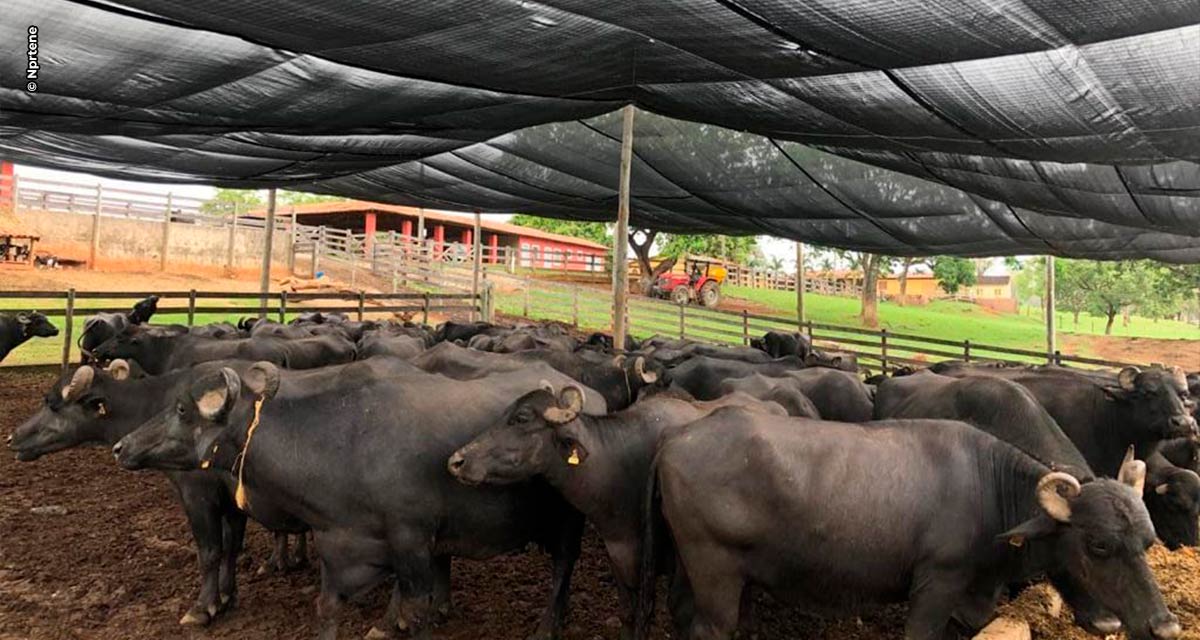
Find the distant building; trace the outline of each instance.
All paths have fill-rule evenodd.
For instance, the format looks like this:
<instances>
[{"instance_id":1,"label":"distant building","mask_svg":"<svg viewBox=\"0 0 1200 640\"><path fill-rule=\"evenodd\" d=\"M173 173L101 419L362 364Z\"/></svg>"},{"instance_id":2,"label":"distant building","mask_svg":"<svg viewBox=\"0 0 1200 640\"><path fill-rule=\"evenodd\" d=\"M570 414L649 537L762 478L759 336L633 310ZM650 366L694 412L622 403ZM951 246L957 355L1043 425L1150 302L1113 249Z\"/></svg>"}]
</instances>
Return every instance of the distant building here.
<instances>
[{"instance_id":1,"label":"distant building","mask_svg":"<svg viewBox=\"0 0 1200 640\"><path fill-rule=\"evenodd\" d=\"M298 224L346 229L355 233L369 235L393 231L408 238L416 238L422 216L424 221L424 239L433 244L435 253L440 253L453 243L471 245L474 221L472 216L411 207L352 200L278 206L277 216L290 217L294 209ZM507 256L514 256L515 266L580 271L603 271L606 267L607 246L587 240L491 220L485 217L481 221L483 261L494 263L504 261ZM250 213L250 217L264 217L265 211L261 209Z\"/></svg>"},{"instance_id":2,"label":"distant building","mask_svg":"<svg viewBox=\"0 0 1200 640\"><path fill-rule=\"evenodd\" d=\"M907 284L905 290L905 303L910 304L925 304L932 300L946 298L967 298L983 306L999 311L1014 312L1018 311L1018 304L1014 292L1012 279L1010 275L981 276L975 285L963 288L952 297L941 288L938 280L931 273L910 273L907 278ZM879 293L887 299L896 300L900 299L900 278L894 274L879 278Z\"/></svg>"}]
</instances>

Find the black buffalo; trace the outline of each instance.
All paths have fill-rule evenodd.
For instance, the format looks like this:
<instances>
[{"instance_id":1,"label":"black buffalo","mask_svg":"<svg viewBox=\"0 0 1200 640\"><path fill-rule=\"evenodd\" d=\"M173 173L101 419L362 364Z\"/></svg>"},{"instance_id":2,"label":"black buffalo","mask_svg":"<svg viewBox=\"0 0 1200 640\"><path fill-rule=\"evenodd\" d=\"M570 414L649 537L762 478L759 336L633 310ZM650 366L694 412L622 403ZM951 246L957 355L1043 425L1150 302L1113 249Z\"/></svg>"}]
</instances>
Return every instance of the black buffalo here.
<instances>
[{"instance_id":1,"label":"black buffalo","mask_svg":"<svg viewBox=\"0 0 1200 640\"><path fill-rule=\"evenodd\" d=\"M312 527L322 567L322 589L318 605L322 638L336 638L338 612L344 601L395 575L391 604L378 629L389 634L405 623L415 637L427 637L433 611L433 592L450 556L485 558L537 542L550 549L555 562L553 595L535 638L557 637L565 612L570 573L578 553L583 519L546 485L531 483L508 487L469 488L455 481L444 466L452 453L480 433L519 396L539 387L541 375L513 372L470 381L458 381L420 371L394 376L328 376L319 371L282 375L271 363L259 363L243 376L229 369L193 378L176 400L175 408L126 437L114 449L122 465L195 468L200 452L221 467L235 467L242 478L246 512L269 526L277 518L299 519ZM567 384L569 379L550 370L550 383Z\"/></svg>"},{"instance_id":2,"label":"black buffalo","mask_svg":"<svg viewBox=\"0 0 1200 640\"><path fill-rule=\"evenodd\" d=\"M634 595L639 582L638 578L642 524L641 501L659 436L666 429L690 423L723 406L747 406L767 414L784 415L783 409L772 403L762 403L746 395L734 393L710 402L687 401L662 395L644 400L625 410L605 416L590 416L582 413L582 395L577 387L567 386L556 399L552 389L533 390L515 402L491 428L460 449L448 461L449 470L463 483L508 485L525 482L535 477L544 479L592 523L603 540L618 585L625 638L632 631Z\"/></svg>"},{"instance_id":3,"label":"black buffalo","mask_svg":"<svg viewBox=\"0 0 1200 640\"><path fill-rule=\"evenodd\" d=\"M905 637L911 640L940 640L955 629L973 632L987 624L1006 585L1044 573L1066 572L1094 599L1119 616L1131 640L1171 639L1182 633L1177 619L1168 611L1144 555L1154 541L1154 531L1141 499L1145 465L1131 458L1122 468L1119 481L1103 479L1081 485L1072 475L1051 470L1008 444L959 421L913 420L856 425L766 416L728 407L663 438L656 463L661 515L673 539L688 586L672 607L689 639L726 640L733 637L745 588L759 586L783 599L826 610L845 611L850 604L909 600ZM639 635L645 637L653 605L652 572L643 571L638 620ZM655 500L649 500L643 567L654 565L649 553L656 536Z\"/></svg>"},{"instance_id":4,"label":"black buffalo","mask_svg":"<svg viewBox=\"0 0 1200 640\"><path fill-rule=\"evenodd\" d=\"M15 348L34 337L53 337L58 335L58 330L48 319L44 314L36 311L18 313L14 315L6 314L0 314L0 362Z\"/></svg>"},{"instance_id":5,"label":"black buffalo","mask_svg":"<svg viewBox=\"0 0 1200 640\"><path fill-rule=\"evenodd\" d=\"M752 338L749 346L763 351L774 358L792 355L805 359L812 351L811 341L801 333L789 333L778 331L768 331L760 338Z\"/></svg>"},{"instance_id":6,"label":"black buffalo","mask_svg":"<svg viewBox=\"0 0 1200 640\"><path fill-rule=\"evenodd\" d=\"M209 361L228 359L267 361L289 369L305 369L352 361L355 357L355 344L340 335L324 335L292 340L268 337L220 340L190 335L161 335L145 332L120 334L96 348L93 353L100 360L120 358L134 360L148 373L156 374Z\"/></svg>"},{"instance_id":7,"label":"black buffalo","mask_svg":"<svg viewBox=\"0 0 1200 640\"><path fill-rule=\"evenodd\" d=\"M775 378L756 374L747 377L730 379L722 382L720 387L721 395L740 392L763 401L774 402L783 407L789 415L798 417L821 418L820 412L812 401L803 393L801 382L798 378L787 376Z\"/></svg>"}]
</instances>

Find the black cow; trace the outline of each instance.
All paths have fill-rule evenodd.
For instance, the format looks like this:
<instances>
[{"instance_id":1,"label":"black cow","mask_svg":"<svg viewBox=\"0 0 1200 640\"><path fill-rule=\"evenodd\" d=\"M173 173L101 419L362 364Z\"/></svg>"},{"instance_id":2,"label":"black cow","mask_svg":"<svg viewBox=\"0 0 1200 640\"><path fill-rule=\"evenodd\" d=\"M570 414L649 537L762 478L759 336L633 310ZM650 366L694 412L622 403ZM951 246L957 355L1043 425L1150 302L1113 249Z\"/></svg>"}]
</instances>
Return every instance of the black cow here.
<instances>
[{"instance_id":1,"label":"black cow","mask_svg":"<svg viewBox=\"0 0 1200 640\"><path fill-rule=\"evenodd\" d=\"M755 374L746 377L724 380L720 386L721 395L740 392L760 400L779 404L792 416L814 418L818 419L822 417L814 403L804 393L799 379L789 376L773 378L759 374Z\"/></svg>"},{"instance_id":2,"label":"black cow","mask_svg":"<svg viewBox=\"0 0 1200 640\"><path fill-rule=\"evenodd\" d=\"M505 487L467 488L446 472L446 459L485 429L518 397L540 386L538 376L512 372L471 381L458 381L422 372L393 376L330 377L314 371L285 377L270 363L259 363L243 376L229 369L193 378L177 399L177 407L122 440L114 450L122 466L195 467L198 449L220 466L233 466L237 460L245 511L268 526L281 515L302 520L312 527L322 565L322 590L318 605L323 638L336 638L338 611L345 600L395 575L391 603L379 630L391 634L403 621L414 637L430 637L431 600L440 558L456 556L483 558L520 548L532 540L549 548L555 561L553 596L534 638L557 638L565 613L570 573L578 553L583 518L543 483L530 483ZM568 384L566 376L552 372L551 384Z\"/></svg>"},{"instance_id":3,"label":"black cow","mask_svg":"<svg viewBox=\"0 0 1200 640\"><path fill-rule=\"evenodd\" d=\"M17 313L16 315L0 314L0 362L15 348L34 337L53 337L58 335L58 330L48 319L44 314L36 311Z\"/></svg>"},{"instance_id":4,"label":"black cow","mask_svg":"<svg viewBox=\"0 0 1200 640\"><path fill-rule=\"evenodd\" d=\"M625 638L632 632L634 594L639 583L640 536L642 531L641 498L648 480L659 435L666 429L690 423L723 406L747 406L767 414L784 415L783 409L772 403L764 403L739 392L706 403L659 396L641 401L628 409L605 416L591 416L581 413L582 395L577 387L567 386L556 399L552 389L537 389L517 400L491 428L457 451L447 463L451 473L464 483L505 485L526 482L535 477L543 478L596 527L608 553L619 590Z\"/></svg>"},{"instance_id":5,"label":"black cow","mask_svg":"<svg viewBox=\"0 0 1200 640\"><path fill-rule=\"evenodd\" d=\"M805 359L812 350L811 341L802 333L787 333L779 331L768 331L760 338L753 338L749 341L751 347L762 350L773 358L777 358L792 355Z\"/></svg>"},{"instance_id":6,"label":"black cow","mask_svg":"<svg viewBox=\"0 0 1200 640\"><path fill-rule=\"evenodd\" d=\"M152 295L134 304L130 312L112 313L100 313L86 319L81 332L77 340L81 351L83 363L91 362L91 351L109 339L126 332L130 327L142 325L149 322L157 310L158 296Z\"/></svg>"},{"instance_id":7,"label":"black cow","mask_svg":"<svg viewBox=\"0 0 1200 640\"><path fill-rule=\"evenodd\" d=\"M40 410L16 429L8 438L8 445L20 461L32 461L48 454L78 446L96 444L111 446L151 417L168 407L173 399L172 391L189 372L179 371L155 377L131 378L128 364L116 359L106 370L84 365L59 381L50 389ZM234 505L232 493L223 478L215 472L199 471L166 472L187 518L196 546L202 587L194 604L180 621L185 625L203 625L233 605L236 599L237 557L242 549L245 517ZM268 566L281 568L287 565L286 550L286 533L277 535L276 554L268 562ZM214 371L223 365L245 370L252 363L220 362L202 366ZM304 528L298 524L293 533L302 533Z\"/></svg>"},{"instance_id":8,"label":"black cow","mask_svg":"<svg viewBox=\"0 0 1200 640\"><path fill-rule=\"evenodd\" d=\"M1020 384L1000 378L980 377L958 379L925 371L911 375L886 380L877 387L873 419L920 418L957 420L969 423L1014 446L1046 466L1069 473L1082 482L1093 481L1095 474L1079 450L1032 394Z\"/></svg>"},{"instance_id":9,"label":"black cow","mask_svg":"<svg viewBox=\"0 0 1200 640\"><path fill-rule=\"evenodd\" d=\"M1200 518L1200 476L1193 470L1176 466L1159 451L1154 451L1147 458L1147 480L1144 495L1144 499L1158 536L1168 548L1173 550L1185 545L1196 546L1200 543Z\"/></svg>"},{"instance_id":10,"label":"black cow","mask_svg":"<svg viewBox=\"0 0 1200 640\"><path fill-rule=\"evenodd\" d=\"M368 358L379 355L386 355L399 358L411 358L423 352L427 346L427 342L423 337L406 335L392 335L382 331L367 333L359 342L357 353L360 359Z\"/></svg>"},{"instance_id":11,"label":"black cow","mask_svg":"<svg viewBox=\"0 0 1200 640\"><path fill-rule=\"evenodd\" d=\"M599 415L610 409L624 408L636 400L638 392L649 385L658 385L661 380L661 369L643 359L621 359L610 356L606 362L596 363L576 354L547 349L509 354L496 354L466 349L445 341L411 359L412 363L423 370L459 380L472 380L497 373L515 372L532 375L540 370L565 375L582 384L588 392L585 407L588 412Z\"/></svg>"},{"instance_id":12,"label":"black cow","mask_svg":"<svg viewBox=\"0 0 1200 640\"><path fill-rule=\"evenodd\" d=\"M931 368L936 372L956 377L984 375L1009 379L1029 389L1081 452L1096 473L1110 477L1116 475L1128 446L1135 446L1139 456L1146 457L1162 439L1192 435L1195 431L1195 422L1191 415L1193 407L1182 372L1174 369L1152 368L1142 371L1129 366L1116 375L1099 372L1085 372L1059 367L1010 367L974 366L963 363L944 363Z\"/></svg>"},{"instance_id":13,"label":"black cow","mask_svg":"<svg viewBox=\"0 0 1200 640\"><path fill-rule=\"evenodd\" d=\"M708 356L695 356L668 370L672 386L684 389L699 399L714 399L721 394L720 384L726 379L743 378L757 373L771 377L778 377L804 368L803 360L794 356L788 356L763 363L750 363L732 359L716 358ZM654 357L659 358L657 349Z\"/></svg>"},{"instance_id":14,"label":"black cow","mask_svg":"<svg viewBox=\"0 0 1200 640\"><path fill-rule=\"evenodd\" d=\"M588 336L582 346L602 350L610 353L614 351L614 339L612 335L607 334L600 332L594 332ZM627 334L624 341L624 350L627 352L635 351L641 348L641 346L636 339Z\"/></svg>"},{"instance_id":15,"label":"black cow","mask_svg":"<svg viewBox=\"0 0 1200 640\"><path fill-rule=\"evenodd\" d=\"M956 627L973 633L989 621L1005 585L1044 573L1066 572L1093 598L1120 618L1131 640L1165 640L1180 636L1180 623L1167 609L1144 556L1155 534L1141 498L1146 467L1132 458L1122 466L1118 481L1103 479L1081 485L1073 476L1047 468L1014 447L962 422L927 420L893 421L858 425L766 416L728 407L662 438L655 467L661 501L646 500L649 510L659 504L689 586L672 607L692 640L732 639L745 587L758 585L780 598L823 610L845 611L849 603L910 601L905 636L910 640L941 640ZM653 605L653 572L644 570L638 616L639 635L645 638ZM642 567L651 567L659 519L648 511Z\"/></svg>"},{"instance_id":16,"label":"black cow","mask_svg":"<svg viewBox=\"0 0 1200 640\"><path fill-rule=\"evenodd\" d=\"M873 406L871 390L852 373L823 367L804 368L798 358L789 356L764 364L757 365L735 361L701 357L694 358L669 371L672 387L682 389L699 399L713 399L720 396L728 386L728 380L746 378L756 374L768 377L788 377L795 381L795 387L809 399L823 419L852 422L863 422L871 419ZM747 386L746 391L754 391Z\"/></svg>"},{"instance_id":17,"label":"black cow","mask_svg":"<svg viewBox=\"0 0 1200 640\"><path fill-rule=\"evenodd\" d=\"M137 361L147 373L156 375L174 369L188 367L203 362L227 359L268 361L289 369L305 369L352 361L355 356L355 345L342 336L328 335L291 340L270 337L218 340L189 335L157 335L145 332L118 335L93 350L98 359L123 358Z\"/></svg>"}]
</instances>

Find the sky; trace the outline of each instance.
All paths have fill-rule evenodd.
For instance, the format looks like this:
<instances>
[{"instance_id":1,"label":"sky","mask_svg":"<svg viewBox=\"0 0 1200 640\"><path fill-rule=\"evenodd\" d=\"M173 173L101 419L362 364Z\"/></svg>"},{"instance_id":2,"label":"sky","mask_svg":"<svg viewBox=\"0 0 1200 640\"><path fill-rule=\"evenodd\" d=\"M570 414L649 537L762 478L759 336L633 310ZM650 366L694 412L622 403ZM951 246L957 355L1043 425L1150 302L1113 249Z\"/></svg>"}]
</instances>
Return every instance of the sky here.
<instances>
[{"instance_id":1,"label":"sky","mask_svg":"<svg viewBox=\"0 0 1200 640\"><path fill-rule=\"evenodd\" d=\"M82 186L90 186L100 183L106 188L134 190L163 195L170 193L182 196L201 199L211 198L216 192L216 188L204 185L188 184L166 184L119 180L101 177L90 174L47 169L17 164L15 173L22 178L78 183ZM760 248L768 260L777 257L781 259L785 271L795 271L795 245L793 241L767 236L759 236L758 241ZM1007 273L1001 261L994 261L987 271L988 275ZM507 221L513 214L484 214L494 219ZM810 258L809 265L813 269L814 263Z\"/></svg>"}]
</instances>

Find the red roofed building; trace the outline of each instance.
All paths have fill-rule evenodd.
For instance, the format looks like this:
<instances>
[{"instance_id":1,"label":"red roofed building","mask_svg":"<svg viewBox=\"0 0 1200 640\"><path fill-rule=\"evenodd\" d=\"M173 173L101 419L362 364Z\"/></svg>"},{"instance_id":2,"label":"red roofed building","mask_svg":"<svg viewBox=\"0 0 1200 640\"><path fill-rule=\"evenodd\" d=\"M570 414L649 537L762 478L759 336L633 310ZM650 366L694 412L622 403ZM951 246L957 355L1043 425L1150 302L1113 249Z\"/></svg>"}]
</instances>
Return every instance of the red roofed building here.
<instances>
[{"instance_id":1,"label":"red roofed building","mask_svg":"<svg viewBox=\"0 0 1200 640\"><path fill-rule=\"evenodd\" d=\"M394 231L403 236L417 238L420 218L424 218L424 238L433 243L436 251L442 251L450 243L472 244L474 220L471 216L413 207L349 200L278 206L277 216L288 217L294 210L298 224L345 229L370 237L374 234ZM490 263L501 262L504 255L516 255L516 266L532 268L561 269L580 271L600 271L606 268L607 246L587 240L491 220L485 216L481 220L483 260ZM261 209L250 213L250 217L264 217L265 211Z\"/></svg>"}]
</instances>

